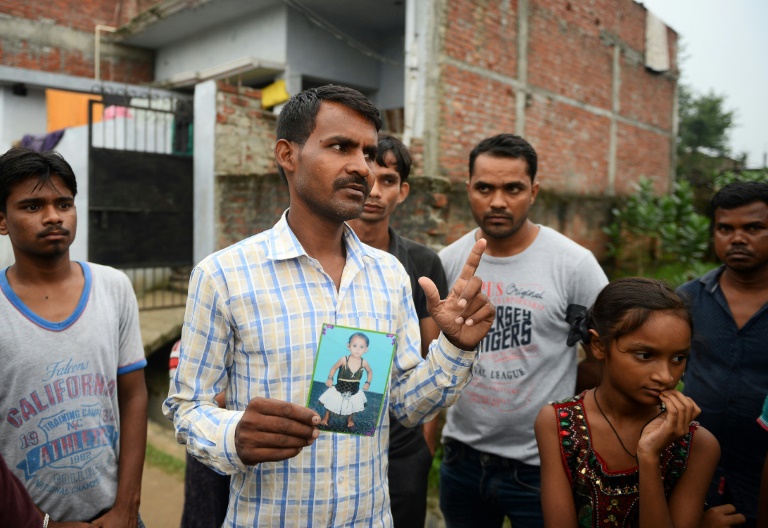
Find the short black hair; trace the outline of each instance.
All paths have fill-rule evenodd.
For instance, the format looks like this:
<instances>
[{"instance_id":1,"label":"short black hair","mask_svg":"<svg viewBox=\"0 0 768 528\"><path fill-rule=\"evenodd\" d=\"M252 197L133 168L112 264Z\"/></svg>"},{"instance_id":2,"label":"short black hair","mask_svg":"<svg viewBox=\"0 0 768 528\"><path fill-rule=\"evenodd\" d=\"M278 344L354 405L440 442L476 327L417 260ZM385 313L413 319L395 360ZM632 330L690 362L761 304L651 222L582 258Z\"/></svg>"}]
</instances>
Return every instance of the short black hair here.
<instances>
[{"instance_id":1,"label":"short black hair","mask_svg":"<svg viewBox=\"0 0 768 528\"><path fill-rule=\"evenodd\" d=\"M378 138L378 149L376 159L376 163L381 166L386 166L386 162L384 161L384 157L387 152L391 152L395 158L396 162L396 169L400 176L400 180L401 184L406 181L410 173L412 163L412 159L407 147L398 139L390 135L384 134L380 134Z\"/></svg>"},{"instance_id":2,"label":"short black hair","mask_svg":"<svg viewBox=\"0 0 768 528\"><path fill-rule=\"evenodd\" d=\"M24 147L13 147L0 157L0 212L7 213L7 201L13 187L31 178L37 178L37 184L35 189L50 182L52 176L59 176L74 197L77 192L77 184L75 175L69 163L58 153L53 151L39 152Z\"/></svg>"},{"instance_id":3,"label":"short black hair","mask_svg":"<svg viewBox=\"0 0 768 528\"><path fill-rule=\"evenodd\" d=\"M768 183L753 181L745 181L741 182L734 182L725 186L716 193L711 200L709 210L709 214L710 220L714 222L715 211L719 208L728 210L763 201L768 206Z\"/></svg>"},{"instance_id":4,"label":"short black hair","mask_svg":"<svg viewBox=\"0 0 768 528\"><path fill-rule=\"evenodd\" d=\"M469 177L472 178L476 158L483 153L494 157L506 158L525 159L528 169L528 174L533 183L537 172L537 155L535 149L523 138L514 134L504 133L482 140L471 152L469 158Z\"/></svg>"},{"instance_id":5,"label":"short black hair","mask_svg":"<svg viewBox=\"0 0 768 528\"><path fill-rule=\"evenodd\" d=\"M348 87L329 84L303 91L291 97L281 110L277 120L276 133L277 140L284 139L297 143L303 146L316 126L316 117L322 101L337 102L354 110L362 115L375 126L377 132L381 129L382 123L379 111L361 92ZM278 171L285 180L285 173L278 163Z\"/></svg>"},{"instance_id":6,"label":"short black hair","mask_svg":"<svg viewBox=\"0 0 768 528\"><path fill-rule=\"evenodd\" d=\"M366 346L369 346L369 337L364 333L360 332L356 332L352 334L351 334L348 340L348 343L351 344L353 339L357 337L362 339L366 342Z\"/></svg>"},{"instance_id":7,"label":"short black hair","mask_svg":"<svg viewBox=\"0 0 768 528\"><path fill-rule=\"evenodd\" d=\"M656 312L664 311L674 313L686 322L693 333L693 320L685 301L674 290L661 280L641 277L628 277L613 280L601 290L587 316L587 328L596 330L607 349L611 342L638 329Z\"/></svg>"}]
</instances>

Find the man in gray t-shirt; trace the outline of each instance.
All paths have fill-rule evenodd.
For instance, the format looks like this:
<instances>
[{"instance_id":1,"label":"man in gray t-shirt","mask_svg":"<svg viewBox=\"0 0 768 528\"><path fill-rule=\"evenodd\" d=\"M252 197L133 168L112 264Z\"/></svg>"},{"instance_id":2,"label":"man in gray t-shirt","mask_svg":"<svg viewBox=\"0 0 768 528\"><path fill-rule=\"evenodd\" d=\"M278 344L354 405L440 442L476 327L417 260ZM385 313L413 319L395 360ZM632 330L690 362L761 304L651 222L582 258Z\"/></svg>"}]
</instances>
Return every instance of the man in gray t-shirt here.
<instances>
[{"instance_id":1,"label":"man in gray t-shirt","mask_svg":"<svg viewBox=\"0 0 768 528\"><path fill-rule=\"evenodd\" d=\"M569 326L565 321L566 308L571 304L590 306L608 280L591 252L548 227L534 224L527 217L538 191L536 151L523 138L509 134L501 134L481 141L470 154L467 190L472 213L479 227L439 252L449 284L457 277L463 263L461 258L478 238L484 237L488 243L477 272L483 283L483 291L496 307L496 319L482 345L470 384L465 387L459 400L448 412L443 438L445 452L441 469L440 504L448 527L501 526L506 515L515 527L543 526L540 499L539 459L533 427L538 410L549 401L574 395L577 375L577 350L566 345Z\"/></svg>"},{"instance_id":2,"label":"man in gray t-shirt","mask_svg":"<svg viewBox=\"0 0 768 528\"><path fill-rule=\"evenodd\" d=\"M0 454L26 488L41 514L40 525L55 528L63 523L70 528L89 526L137 528L143 526L138 514L146 438L147 394L143 370L146 363L139 327L137 302L130 283L125 274L107 266L70 260L69 248L76 234L77 219L75 206L76 178L69 164L56 153L13 148L0 157L0 234L10 237L15 263L0 272L0 360L4 375L0 403L4 419L0 423ZM0 526L5 520L0 513Z\"/></svg>"}]
</instances>

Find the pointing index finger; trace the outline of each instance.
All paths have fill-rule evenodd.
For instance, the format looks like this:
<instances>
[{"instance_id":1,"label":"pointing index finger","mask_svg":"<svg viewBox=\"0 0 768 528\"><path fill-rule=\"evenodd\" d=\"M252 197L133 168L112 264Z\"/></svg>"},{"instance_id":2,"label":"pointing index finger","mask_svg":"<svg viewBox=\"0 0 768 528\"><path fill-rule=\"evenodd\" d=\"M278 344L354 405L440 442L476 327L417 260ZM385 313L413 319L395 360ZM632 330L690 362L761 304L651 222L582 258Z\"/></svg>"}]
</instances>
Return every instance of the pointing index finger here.
<instances>
[{"instance_id":1,"label":"pointing index finger","mask_svg":"<svg viewBox=\"0 0 768 528\"><path fill-rule=\"evenodd\" d=\"M479 238L473 247L458 278L468 281L475 273L479 265L487 243L484 238Z\"/></svg>"}]
</instances>

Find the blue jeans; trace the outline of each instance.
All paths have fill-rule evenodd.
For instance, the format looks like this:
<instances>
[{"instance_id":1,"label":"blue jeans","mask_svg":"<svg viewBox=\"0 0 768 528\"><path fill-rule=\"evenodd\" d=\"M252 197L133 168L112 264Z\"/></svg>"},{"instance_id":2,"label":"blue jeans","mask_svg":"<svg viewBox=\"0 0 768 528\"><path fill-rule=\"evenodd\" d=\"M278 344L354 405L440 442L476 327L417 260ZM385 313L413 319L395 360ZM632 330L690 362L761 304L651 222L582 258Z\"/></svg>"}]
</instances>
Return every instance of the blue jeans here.
<instances>
[{"instance_id":1,"label":"blue jeans","mask_svg":"<svg viewBox=\"0 0 768 528\"><path fill-rule=\"evenodd\" d=\"M447 528L501 527L505 516L509 518L514 528L544 527L540 493L540 467L480 452L463 443L446 439L440 477L440 507L445 518Z\"/></svg>"}]
</instances>

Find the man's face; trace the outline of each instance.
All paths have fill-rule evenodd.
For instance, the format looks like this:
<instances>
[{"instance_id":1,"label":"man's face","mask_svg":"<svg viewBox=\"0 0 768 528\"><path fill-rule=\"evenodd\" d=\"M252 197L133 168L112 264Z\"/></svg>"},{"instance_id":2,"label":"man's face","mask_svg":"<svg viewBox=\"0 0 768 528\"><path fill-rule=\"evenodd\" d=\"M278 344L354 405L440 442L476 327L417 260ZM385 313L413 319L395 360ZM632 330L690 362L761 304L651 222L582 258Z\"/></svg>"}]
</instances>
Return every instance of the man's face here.
<instances>
[{"instance_id":1,"label":"man's face","mask_svg":"<svg viewBox=\"0 0 768 528\"><path fill-rule=\"evenodd\" d=\"M397 167L397 159L391 150L383 155L384 166L374 162L374 183L359 220L372 223L387 221L398 205L404 201L409 191L409 186L407 182L402 182Z\"/></svg>"},{"instance_id":2,"label":"man's face","mask_svg":"<svg viewBox=\"0 0 768 528\"><path fill-rule=\"evenodd\" d=\"M526 160L519 158L497 157L481 153L475 160L474 171L467 185L467 190L473 217L485 236L498 239L507 238L514 235L527 221L529 209L534 202L539 188L538 181L532 184Z\"/></svg>"},{"instance_id":3,"label":"man's face","mask_svg":"<svg viewBox=\"0 0 768 528\"><path fill-rule=\"evenodd\" d=\"M73 195L59 176L53 174L49 182L39 185L37 177L30 178L12 187L6 203L6 213L0 212L0 234L9 236L15 253L38 257L58 257L66 253L76 234L77 219Z\"/></svg>"},{"instance_id":4,"label":"man's face","mask_svg":"<svg viewBox=\"0 0 768 528\"><path fill-rule=\"evenodd\" d=\"M291 192L291 210L306 213L313 217L340 222L356 218L360 215L373 183L373 167L377 146L377 132L374 125L362 115L340 103L322 101L316 117L316 126L302 147L290 141L291 158L283 167L286 171ZM278 163L282 157L278 151Z\"/></svg>"},{"instance_id":5,"label":"man's face","mask_svg":"<svg viewBox=\"0 0 768 528\"><path fill-rule=\"evenodd\" d=\"M715 210L713 243L715 252L719 259L730 269L742 272L750 272L768 266L768 205L760 201L733 209L725 209L719 208Z\"/></svg>"}]
</instances>

